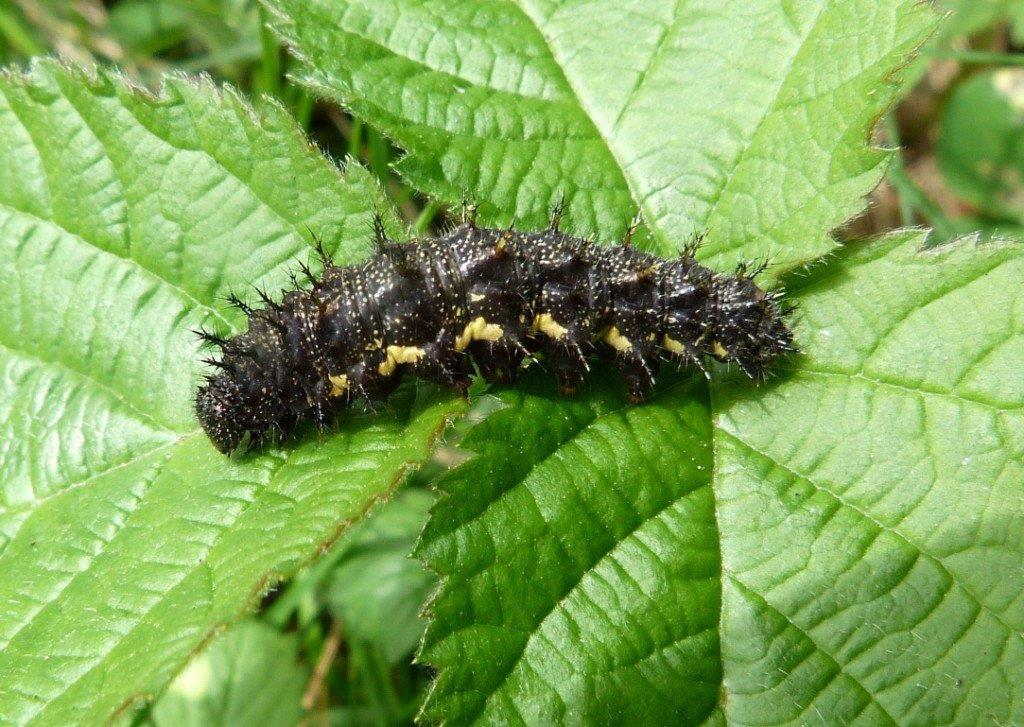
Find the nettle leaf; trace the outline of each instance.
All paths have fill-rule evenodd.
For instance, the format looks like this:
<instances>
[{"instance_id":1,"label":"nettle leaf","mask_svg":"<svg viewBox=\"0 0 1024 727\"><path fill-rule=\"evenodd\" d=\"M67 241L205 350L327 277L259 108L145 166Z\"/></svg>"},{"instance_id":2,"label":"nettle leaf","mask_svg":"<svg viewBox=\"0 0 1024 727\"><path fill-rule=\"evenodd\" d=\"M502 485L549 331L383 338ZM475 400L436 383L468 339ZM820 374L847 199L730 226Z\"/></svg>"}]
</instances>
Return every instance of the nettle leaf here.
<instances>
[{"instance_id":1,"label":"nettle leaf","mask_svg":"<svg viewBox=\"0 0 1024 727\"><path fill-rule=\"evenodd\" d=\"M983 213L995 218L1024 224L1024 119L1021 114L1021 105L1024 100L1024 68L1005 68L981 73L958 85L947 103L943 113L936 151L936 157L944 179L958 196L974 205Z\"/></svg>"},{"instance_id":2,"label":"nettle leaf","mask_svg":"<svg viewBox=\"0 0 1024 727\"><path fill-rule=\"evenodd\" d=\"M310 230L322 235L345 261L368 251L370 217L383 198L367 173L352 165L343 178L329 161L313 151L285 112L271 102L258 115L237 96L204 82L170 78L160 95L150 96L106 72L97 78L45 61L24 77L11 71L0 77L0 361L3 373L0 412L0 723L98 723L156 693L215 629L236 619L274 582L294 572L425 456L447 414L460 406L451 399L425 399L380 416L345 418L338 432L264 455L230 459L215 452L192 418L192 393L202 371L194 328L204 324L227 331L242 322L223 308L222 295L255 282L276 291L297 259L308 259Z\"/></svg>"},{"instance_id":3,"label":"nettle leaf","mask_svg":"<svg viewBox=\"0 0 1024 727\"><path fill-rule=\"evenodd\" d=\"M1000 22L1009 22L1014 41L1024 37L1024 7L1016 0L940 0L939 8L952 14L942 34L945 38L957 35L968 35L982 31Z\"/></svg>"},{"instance_id":4,"label":"nettle leaf","mask_svg":"<svg viewBox=\"0 0 1024 727\"><path fill-rule=\"evenodd\" d=\"M1024 243L956 243L922 253L923 236L902 235L853 247L797 285L801 315L796 337L807 350L778 386L762 394L723 385L715 389L715 484L721 540L723 597L721 631L727 718L738 723L771 715L774 722L820 719L906 724L1016 723L1024 720L1024 498L1020 495L1024 474L1024 300L1014 294L1024 273Z\"/></svg>"},{"instance_id":5,"label":"nettle leaf","mask_svg":"<svg viewBox=\"0 0 1024 727\"><path fill-rule=\"evenodd\" d=\"M863 196L880 181L888 155L867 145L870 127L893 98L896 68L922 39L935 18L926 4L908 0L689 2L594 0L264 0L277 16L276 28L306 65L301 80L382 129L411 153L397 167L413 185L436 198L456 202L467 192L482 201L487 219L503 224L515 218L525 226L539 226L562 191L571 203L568 219L577 230L614 240L639 208L654 235L653 249L664 254L675 252L696 233L707 231L703 257L725 267L739 259L769 256L781 267L812 259L835 246L828 232L863 208Z\"/></svg>"},{"instance_id":6,"label":"nettle leaf","mask_svg":"<svg viewBox=\"0 0 1024 727\"><path fill-rule=\"evenodd\" d=\"M423 535L418 553L444 577L442 591L432 604L421 658L440 669L426 708L427 718L454 722L550 724L566 721L582 724L696 723L713 709L721 680L717 630L720 584L712 473L711 427L705 386L682 381L643 406L628 408L599 372L584 399L566 402L543 375L502 396L506 406L473 430L460 445L477 454L439 483L444 493Z\"/></svg>"},{"instance_id":7,"label":"nettle leaf","mask_svg":"<svg viewBox=\"0 0 1024 727\"><path fill-rule=\"evenodd\" d=\"M803 350L767 389L727 379L714 386L709 400L702 382L671 383L648 404L628 408L602 384L581 401L564 401L543 383L503 393L505 407L472 431L463 444L478 456L450 473L418 551L444 577L421 656L441 669L425 715L455 723L748 724L931 724L1024 721L1024 500L1019 489L1024 478L1024 302L1012 292L1024 275L1024 244L962 242L922 253L923 234L909 233L843 249L830 263L791 283L800 311L795 331Z\"/></svg>"}]
</instances>

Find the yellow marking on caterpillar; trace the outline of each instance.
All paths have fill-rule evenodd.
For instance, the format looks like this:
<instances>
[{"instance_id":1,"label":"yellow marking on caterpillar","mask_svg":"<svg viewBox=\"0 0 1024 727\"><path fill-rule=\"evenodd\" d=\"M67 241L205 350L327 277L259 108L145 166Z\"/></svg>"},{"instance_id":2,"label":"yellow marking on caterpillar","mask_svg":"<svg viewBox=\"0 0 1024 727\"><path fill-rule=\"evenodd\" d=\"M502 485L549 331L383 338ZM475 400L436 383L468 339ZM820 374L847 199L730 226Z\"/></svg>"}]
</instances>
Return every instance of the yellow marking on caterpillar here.
<instances>
[{"instance_id":1,"label":"yellow marking on caterpillar","mask_svg":"<svg viewBox=\"0 0 1024 727\"><path fill-rule=\"evenodd\" d=\"M672 353L680 356L684 356L686 352L682 343L670 337L667 334L663 336L662 345L665 349Z\"/></svg>"},{"instance_id":2,"label":"yellow marking on caterpillar","mask_svg":"<svg viewBox=\"0 0 1024 727\"><path fill-rule=\"evenodd\" d=\"M469 297L470 302L479 302L485 300L485 296L481 294L475 293L471 293Z\"/></svg>"},{"instance_id":3,"label":"yellow marking on caterpillar","mask_svg":"<svg viewBox=\"0 0 1024 727\"><path fill-rule=\"evenodd\" d=\"M723 358L727 358L729 354L728 350L719 342L715 340L712 344L712 350L715 355Z\"/></svg>"},{"instance_id":4,"label":"yellow marking on caterpillar","mask_svg":"<svg viewBox=\"0 0 1024 727\"><path fill-rule=\"evenodd\" d=\"M378 367L379 373L384 376L390 376L400 364L413 364L419 361L425 354L424 349L413 346L403 346L389 345L386 350L386 358Z\"/></svg>"},{"instance_id":5,"label":"yellow marking on caterpillar","mask_svg":"<svg viewBox=\"0 0 1024 727\"><path fill-rule=\"evenodd\" d=\"M478 317L466 325L462 333L456 338L454 346L456 351L462 351L466 349L471 341L477 340L498 341L504 333L502 328L498 325L493 323L489 323L482 317Z\"/></svg>"},{"instance_id":6,"label":"yellow marking on caterpillar","mask_svg":"<svg viewBox=\"0 0 1024 727\"><path fill-rule=\"evenodd\" d=\"M328 377L332 387L329 393L329 397L338 397L344 394L349 387L349 383L347 375L341 374L343 375L332 375Z\"/></svg>"},{"instance_id":7,"label":"yellow marking on caterpillar","mask_svg":"<svg viewBox=\"0 0 1024 727\"><path fill-rule=\"evenodd\" d=\"M620 352L627 352L631 350L633 346L631 341L620 333L616 326L611 326L601 338L616 350Z\"/></svg>"},{"instance_id":8,"label":"yellow marking on caterpillar","mask_svg":"<svg viewBox=\"0 0 1024 727\"><path fill-rule=\"evenodd\" d=\"M552 318L551 313L542 313L535 316L533 325L534 329L539 331L554 339L559 339L563 338L568 334L568 330Z\"/></svg>"}]
</instances>

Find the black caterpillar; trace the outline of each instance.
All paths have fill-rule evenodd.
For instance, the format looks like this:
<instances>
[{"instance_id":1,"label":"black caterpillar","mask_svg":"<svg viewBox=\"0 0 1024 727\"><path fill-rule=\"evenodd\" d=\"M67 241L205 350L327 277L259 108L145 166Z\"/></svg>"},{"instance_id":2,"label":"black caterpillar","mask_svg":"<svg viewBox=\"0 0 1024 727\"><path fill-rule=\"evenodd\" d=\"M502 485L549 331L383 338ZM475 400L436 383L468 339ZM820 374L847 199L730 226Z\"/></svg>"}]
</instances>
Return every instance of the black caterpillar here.
<instances>
[{"instance_id":1,"label":"black caterpillar","mask_svg":"<svg viewBox=\"0 0 1024 727\"><path fill-rule=\"evenodd\" d=\"M325 267L319 278L304 268L312 287L288 291L279 303L258 291L265 307L254 310L232 295L229 299L248 315L248 330L230 339L201 330L198 334L224 351L220 360L204 359L219 369L196 393L196 413L202 426L220 452L232 452L248 435L251 448L271 437L288 437L302 421L326 426L336 411L357 398L379 400L394 388L403 369L425 379L453 386L467 385L472 369L466 355L471 353L486 380L512 380L526 359L542 352L565 394L576 392L588 367L587 358L594 349L612 357L627 385L631 401L641 401L652 388L659 357L692 364L705 372L703 357L736 363L751 379L763 380L771 360L794 348L778 293L761 290L752 279L764 266L751 271L741 265L734 275L718 274L694 261L692 244L676 259L664 260L633 248L630 241L635 224L621 246L603 247L558 231L561 210L557 208L548 229L537 234L477 227L471 206L462 224L444 236L404 244L388 239L380 218L375 219L376 254L362 264L339 267L317 246Z\"/></svg>"}]
</instances>

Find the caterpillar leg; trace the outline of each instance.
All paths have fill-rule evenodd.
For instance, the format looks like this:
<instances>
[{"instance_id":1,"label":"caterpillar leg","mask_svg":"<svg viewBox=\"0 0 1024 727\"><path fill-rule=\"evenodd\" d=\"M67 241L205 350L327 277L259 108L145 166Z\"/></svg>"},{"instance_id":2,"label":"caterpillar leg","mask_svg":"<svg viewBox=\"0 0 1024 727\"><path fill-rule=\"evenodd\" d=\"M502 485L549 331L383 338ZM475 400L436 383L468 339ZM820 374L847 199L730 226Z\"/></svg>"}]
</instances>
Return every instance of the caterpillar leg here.
<instances>
[{"instance_id":1,"label":"caterpillar leg","mask_svg":"<svg viewBox=\"0 0 1024 727\"><path fill-rule=\"evenodd\" d=\"M468 297L469 305L466 317L469 321L459 338L458 345L466 348L476 362L484 378L489 381L511 381L517 374L525 357L529 356L530 352L523 343L527 335L525 328L526 313L522 295L519 290L501 286L490 281L474 285L469 291ZM485 261L482 269L502 278L510 278L508 260L502 254L496 254Z\"/></svg>"},{"instance_id":2,"label":"caterpillar leg","mask_svg":"<svg viewBox=\"0 0 1024 727\"><path fill-rule=\"evenodd\" d=\"M640 351L619 352L615 357L615 364L626 385L628 400L632 403L639 403L646 399L654 387L656 363L652 355L646 355Z\"/></svg>"},{"instance_id":3,"label":"caterpillar leg","mask_svg":"<svg viewBox=\"0 0 1024 727\"><path fill-rule=\"evenodd\" d=\"M424 354L411 368L413 374L423 379L440 385L462 389L468 388L471 382L471 371L467 357L454 351L455 336L445 330L433 341L422 346Z\"/></svg>"},{"instance_id":4,"label":"caterpillar leg","mask_svg":"<svg viewBox=\"0 0 1024 727\"><path fill-rule=\"evenodd\" d=\"M589 369L584 352L579 342L572 338L567 338L549 343L544 350L546 360L554 372L560 393L567 396L573 396L579 392L585 376Z\"/></svg>"},{"instance_id":5,"label":"caterpillar leg","mask_svg":"<svg viewBox=\"0 0 1024 727\"><path fill-rule=\"evenodd\" d=\"M605 345L604 351L606 355L610 354L615 365L626 385L630 402L636 403L644 400L654 386L657 363L653 342L648 337L643 335L643 328L638 327L636 317L620 315L616 320L616 324L610 327L602 336L602 341Z\"/></svg>"},{"instance_id":6,"label":"caterpillar leg","mask_svg":"<svg viewBox=\"0 0 1024 727\"><path fill-rule=\"evenodd\" d=\"M591 349L592 325L586 310L586 298L580 295L580 290L567 282L552 282L545 285L541 294L539 310L534 316L533 329L541 339L541 349L554 372L561 392L567 395L573 395L579 391L584 376L589 370L585 353ZM572 265L572 256L566 255L566 261Z\"/></svg>"},{"instance_id":7,"label":"caterpillar leg","mask_svg":"<svg viewBox=\"0 0 1024 727\"><path fill-rule=\"evenodd\" d=\"M488 341L475 342L470 350L478 364L482 376L488 381L510 382L514 380L522 365L523 360L531 354L522 342L521 337L513 332L504 335L500 340L492 342Z\"/></svg>"},{"instance_id":8,"label":"caterpillar leg","mask_svg":"<svg viewBox=\"0 0 1024 727\"><path fill-rule=\"evenodd\" d=\"M372 411L376 411L376 406L382 403L391 392L397 387L400 379L396 376L381 375L379 368L380 360L374 359L357 363L347 369L343 378L335 378L331 383L333 390L332 396L345 396L349 402L358 399L363 399Z\"/></svg>"}]
</instances>

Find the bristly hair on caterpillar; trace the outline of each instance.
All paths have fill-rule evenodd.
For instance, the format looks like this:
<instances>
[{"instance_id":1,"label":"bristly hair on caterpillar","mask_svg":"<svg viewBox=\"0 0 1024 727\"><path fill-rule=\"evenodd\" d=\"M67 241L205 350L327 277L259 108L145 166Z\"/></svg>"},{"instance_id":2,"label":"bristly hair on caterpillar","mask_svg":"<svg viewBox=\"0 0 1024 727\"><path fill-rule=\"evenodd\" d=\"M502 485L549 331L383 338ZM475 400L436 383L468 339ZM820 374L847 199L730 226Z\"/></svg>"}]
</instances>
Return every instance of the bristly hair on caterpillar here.
<instances>
[{"instance_id":1,"label":"bristly hair on caterpillar","mask_svg":"<svg viewBox=\"0 0 1024 727\"><path fill-rule=\"evenodd\" d=\"M513 380L525 361L541 353L565 394L577 392L593 353L611 358L625 382L631 402L641 402L653 387L659 359L693 365L706 374L705 358L737 364L751 379L762 381L774 359L795 349L780 292L762 290L753 279L763 268L741 266L731 275L717 273L695 261L695 248L688 245L677 259L661 259L631 246L634 223L621 246L603 247L558 230L564 206L557 205L548 228L537 233L478 227L474 205L464 205L463 223L445 235L402 243L389 239L378 216L374 223L375 254L359 265L336 266L320 244L316 245L325 269L318 277L303 265L310 287L293 286L278 303L257 290L264 307L255 309L233 296L230 301L248 316L248 330L231 338L203 331L200 337L223 352L219 359L203 359L217 369L198 390L195 403L198 420L218 450L230 454L248 437L249 448L290 435L301 422L311 421L324 428L338 411L356 399L379 400L394 390L402 371L449 386L467 386L472 372L469 355L487 380Z\"/></svg>"}]
</instances>

